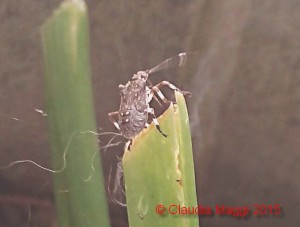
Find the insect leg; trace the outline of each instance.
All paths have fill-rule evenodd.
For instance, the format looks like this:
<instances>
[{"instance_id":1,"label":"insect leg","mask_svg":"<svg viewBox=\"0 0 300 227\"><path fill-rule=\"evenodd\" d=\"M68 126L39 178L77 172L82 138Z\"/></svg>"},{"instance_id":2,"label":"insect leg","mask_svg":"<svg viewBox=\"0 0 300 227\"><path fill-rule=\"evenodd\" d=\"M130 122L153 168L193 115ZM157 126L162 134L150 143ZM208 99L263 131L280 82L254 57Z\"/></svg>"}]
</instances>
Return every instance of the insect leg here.
<instances>
[{"instance_id":1,"label":"insect leg","mask_svg":"<svg viewBox=\"0 0 300 227\"><path fill-rule=\"evenodd\" d=\"M157 103L158 103L161 108L163 108L163 106L160 101L156 96L153 91L153 97Z\"/></svg>"},{"instance_id":2,"label":"insect leg","mask_svg":"<svg viewBox=\"0 0 300 227\"><path fill-rule=\"evenodd\" d=\"M171 89L179 92L190 97L191 95L191 93L187 91L183 91L181 90L171 83L167 81L163 81L159 83L152 88L152 89L154 88L158 88L155 90L159 90L162 86L167 86ZM159 93L158 94L159 96Z\"/></svg>"},{"instance_id":3,"label":"insect leg","mask_svg":"<svg viewBox=\"0 0 300 227\"><path fill-rule=\"evenodd\" d=\"M167 137L167 136L161 129L158 121L155 115L154 110L153 108L149 108L148 111L149 114L152 115L152 120L155 125L157 130L165 137Z\"/></svg>"},{"instance_id":4,"label":"insect leg","mask_svg":"<svg viewBox=\"0 0 300 227\"><path fill-rule=\"evenodd\" d=\"M155 96L155 92L161 100L165 103L169 102L163 94L158 87L159 86L156 86L152 87L152 90Z\"/></svg>"},{"instance_id":5,"label":"insect leg","mask_svg":"<svg viewBox=\"0 0 300 227\"><path fill-rule=\"evenodd\" d=\"M110 120L119 131L120 129L120 127L116 120L113 118L119 114L119 112L117 111L115 112L108 113L108 116Z\"/></svg>"},{"instance_id":6,"label":"insect leg","mask_svg":"<svg viewBox=\"0 0 300 227\"><path fill-rule=\"evenodd\" d=\"M156 96L154 92L154 91L150 88L154 86L151 85L151 87L146 86L148 87L146 87L147 97L147 103L149 104L153 98L154 98L157 103L158 101L158 103L162 108L162 105L158 98Z\"/></svg>"},{"instance_id":7,"label":"insect leg","mask_svg":"<svg viewBox=\"0 0 300 227\"><path fill-rule=\"evenodd\" d=\"M126 142L125 146L125 150L132 151L130 150L132 143L132 139L130 139Z\"/></svg>"},{"instance_id":8,"label":"insect leg","mask_svg":"<svg viewBox=\"0 0 300 227\"><path fill-rule=\"evenodd\" d=\"M147 101L147 103L151 103L150 102L154 96L154 94L151 89L147 86L146 87Z\"/></svg>"}]
</instances>

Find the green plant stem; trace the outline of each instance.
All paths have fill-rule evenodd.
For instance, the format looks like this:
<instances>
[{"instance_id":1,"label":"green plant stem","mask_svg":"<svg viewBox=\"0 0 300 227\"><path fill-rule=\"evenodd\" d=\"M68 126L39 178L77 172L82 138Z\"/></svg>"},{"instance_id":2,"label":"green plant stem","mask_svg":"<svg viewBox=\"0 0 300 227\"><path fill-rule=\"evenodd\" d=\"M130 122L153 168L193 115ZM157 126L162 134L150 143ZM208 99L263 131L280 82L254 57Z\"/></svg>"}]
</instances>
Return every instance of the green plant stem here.
<instances>
[{"instance_id":1,"label":"green plant stem","mask_svg":"<svg viewBox=\"0 0 300 227\"><path fill-rule=\"evenodd\" d=\"M60 227L88 227L109 226L109 220L99 151L97 135L90 132L96 132L96 127L91 88L89 58L89 51L88 20L86 7L84 1L80 0L70 0L62 3L60 7L46 23L43 27L43 31L42 35L46 70L46 100L48 119L48 123L54 170L58 171L54 175L54 184L56 203L58 222Z\"/></svg>"}]
</instances>

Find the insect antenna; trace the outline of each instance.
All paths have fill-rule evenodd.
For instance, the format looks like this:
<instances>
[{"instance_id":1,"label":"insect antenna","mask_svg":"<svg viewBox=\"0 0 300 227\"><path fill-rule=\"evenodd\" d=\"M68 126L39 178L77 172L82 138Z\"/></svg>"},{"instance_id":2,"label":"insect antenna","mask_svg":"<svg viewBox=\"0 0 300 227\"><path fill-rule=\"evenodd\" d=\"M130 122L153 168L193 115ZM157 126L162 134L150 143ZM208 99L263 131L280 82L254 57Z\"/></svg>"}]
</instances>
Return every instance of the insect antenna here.
<instances>
[{"instance_id":1,"label":"insect antenna","mask_svg":"<svg viewBox=\"0 0 300 227\"><path fill-rule=\"evenodd\" d=\"M196 52L190 52L186 53L181 53L177 55L167 59L149 70L148 71L149 76L151 74L165 69L172 68L181 67L185 65L187 59L187 55L194 54L198 53Z\"/></svg>"}]
</instances>

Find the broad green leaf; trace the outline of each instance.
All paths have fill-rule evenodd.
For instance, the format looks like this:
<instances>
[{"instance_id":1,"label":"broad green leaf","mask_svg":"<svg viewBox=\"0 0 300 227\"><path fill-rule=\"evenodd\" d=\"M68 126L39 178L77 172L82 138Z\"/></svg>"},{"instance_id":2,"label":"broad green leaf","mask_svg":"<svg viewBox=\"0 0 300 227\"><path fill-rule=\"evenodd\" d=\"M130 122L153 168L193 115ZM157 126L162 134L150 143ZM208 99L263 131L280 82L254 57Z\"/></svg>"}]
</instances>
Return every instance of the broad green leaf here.
<instances>
[{"instance_id":1,"label":"broad green leaf","mask_svg":"<svg viewBox=\"0 0 300 227\"><path fill-rule=\"evenodd\" d=\"M135 137L129 151L128 149L124 154L123 161L127 204L130 227L145 227L143 226L156 227L199 227L198 215L186 215L172 214L180 207L196 207L197 203L195 181L193 157L188 115L184 98L181 93L176 92L176 100L177 104L170 106L159 119L162 130L168 135L167 139L158 132L153 124L148 128L142 131L139 135ZM159 215L156 210L158 205L163 205L166 209L163 215Z\"/></svg>"}]
</instances>

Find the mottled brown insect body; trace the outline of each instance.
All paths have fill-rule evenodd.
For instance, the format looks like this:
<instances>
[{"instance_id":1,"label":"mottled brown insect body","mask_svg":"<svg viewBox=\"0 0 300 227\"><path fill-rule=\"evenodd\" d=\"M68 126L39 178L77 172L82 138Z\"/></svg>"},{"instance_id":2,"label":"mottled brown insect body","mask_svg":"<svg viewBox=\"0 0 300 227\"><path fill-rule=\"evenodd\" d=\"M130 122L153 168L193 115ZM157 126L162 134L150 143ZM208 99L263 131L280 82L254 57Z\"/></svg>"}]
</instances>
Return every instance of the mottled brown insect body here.
<instances>
[{"instance_id":1,"label":"mottled brown insect body","mask_svg":"<svg viewBox=\"0 0 300 227\"><path fill-rule=\"evenodd\" d=\"M119 110L118 123L122 135L127 138L132 138L138 134L146 126L148 119L148 111L149 105L147 101L147 97L148 97L147 93L148 87L147 89L146 82L149 75L145 72L139 72L125 85L119 85L120 93L121 97L121 101Z\"/></svg>"}]
</instances>

